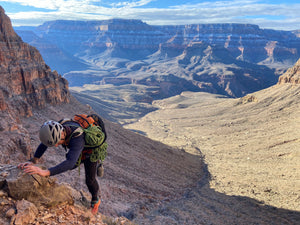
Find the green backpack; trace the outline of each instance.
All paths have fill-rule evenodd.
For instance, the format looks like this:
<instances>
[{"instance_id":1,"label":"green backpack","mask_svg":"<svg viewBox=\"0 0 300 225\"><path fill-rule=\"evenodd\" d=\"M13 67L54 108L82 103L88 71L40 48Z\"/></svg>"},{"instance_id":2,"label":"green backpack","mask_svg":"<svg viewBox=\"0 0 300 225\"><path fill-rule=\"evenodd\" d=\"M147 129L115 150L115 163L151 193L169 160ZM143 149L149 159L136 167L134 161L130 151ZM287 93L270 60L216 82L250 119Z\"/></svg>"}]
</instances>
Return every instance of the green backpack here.
<instances>
[{"instance_id":1,"label":"green backpack","mask_svg":"<svg viewBox=\"0 0 300 225\"><path fill-rule=\"evenodd\" d=\"M82 153L90 153L90 157L89 157L91 162L95 162L99 161L103 162L107 155L107 145L106 141L107 137L103 120L98 115L94 114L88 115L82 114L78 114L73 117L73 119L59 121L62 124L68 121L74 121L80 124L77 129L74 130L69 138L69 141L73 137L80 136L84 131L85 135L85 144L84 149L81 154L76 164L78 167L81 163L82 158L83 160L84 154Z\"/></svg>"},{"instance_id":2,"label":"green backpack","mask_svg":"<svg viewBox=\"0 0 300 225\"><path fill-rule=\"evenodd\" d=\"M93 126L91 125L87 128L83 128L83 130L85 133L85 140L86 146L85 144L85 149L92 149L92 153L90 156L90 158L91 162L95 162L99 160L103 162L107 155L107 144L105 141L105 134L102 130L100 126Z\"/></svg>"}]
</instances>

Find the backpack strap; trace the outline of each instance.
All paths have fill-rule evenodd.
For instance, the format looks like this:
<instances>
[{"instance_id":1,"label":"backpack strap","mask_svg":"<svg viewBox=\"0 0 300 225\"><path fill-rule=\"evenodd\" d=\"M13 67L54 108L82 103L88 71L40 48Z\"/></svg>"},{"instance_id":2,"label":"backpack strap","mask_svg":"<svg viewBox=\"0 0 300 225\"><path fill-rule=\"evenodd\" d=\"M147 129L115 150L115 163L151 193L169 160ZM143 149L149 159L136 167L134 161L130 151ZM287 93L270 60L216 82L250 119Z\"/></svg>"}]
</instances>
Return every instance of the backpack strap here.
<instances>
[{"instance_id":1,"label":"backpack strap","mask_svg":"<svg viewBox=\"0 0 300 225\"><path fill-rule=\"evenodd\" d=\"M84 133L83 129L79 124L78 126L74 125L65 125L64 127L66 131L66 136L68 136L68 137L65 141L66 145L64 145L65 150L67 146L68 146L71 139L71 138L76 137L78 137ZM58 122L63 125L67 122L77 122L71 119L63 119L59 121ZM69 127L77 127L77 128L73 130Z\"/></svg>"},{"instance_id":2,"label":"backpack strap","mask_svg":"<svg viewBox=\"0 0 300 225\"><path fill-rule=\"evenodd\" d=\"M60 120L59 119L58 123L62 124L62 125L67 122L73 121L73 120L68 118L64 118Z\"/></svg>"}]
</instances>

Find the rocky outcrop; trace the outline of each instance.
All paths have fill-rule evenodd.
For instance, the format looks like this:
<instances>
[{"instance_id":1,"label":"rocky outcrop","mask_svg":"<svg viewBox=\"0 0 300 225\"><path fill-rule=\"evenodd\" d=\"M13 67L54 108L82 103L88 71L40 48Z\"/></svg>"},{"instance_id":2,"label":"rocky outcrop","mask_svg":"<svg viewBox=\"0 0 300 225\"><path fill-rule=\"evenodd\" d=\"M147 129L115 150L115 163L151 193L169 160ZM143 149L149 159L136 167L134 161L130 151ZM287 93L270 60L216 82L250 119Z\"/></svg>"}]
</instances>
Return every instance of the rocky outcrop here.
<instances>
[{"instance_id":1,"label":"rocky outcrop","mask_svg":"<svg viewBox=\"0 0 300 225\"><path fill-rule=\"evenodd\" d=\"M65 185L57 185L55 178L46 177L42 177L37 175L30 175L25 173L20 169L15 166L10 165L0 164L0 189L4 189L8 194L8 195L14 199L19 200L25 199L33 203L37 206L43 205L49 207L58 205L64 203L74 203L75 197L79 198L80 194L76 195L76 191L69 186Z\"/></svg>"},{"instance_id":2,"label":"rocky outcrop","mask_svg":"<svg viewBox=\"0 0 300 225\"><path fill-rule=\"evenodd\" d=\"M295 84L300 84L300 59L299 59L294 66L286 71L283 75L279 77L278 84L288 83Z\"/></svg>"},{"instance_id":3,"label":"rocky outcrop","mask_svg":"<svg viewBox=\"0 0 300 225\"><path fill-rule=\"evenodd\" d=\"M6 215L2 217L1 225L11 220L11 224L19 225L30 224L34 223L36 217L39 212L38 207L42 206L47 207L52 207L60 205L64 203L74 204L74 199L72 196L71 191L76 192L72 188L65 185L60 185L50 178L41 177L37 175L31 175L24 173L19 169L16 166L0 164L0 201L4 203L0 207L0 213Z\"/></svg>"},{"instance_id":4,"label":"rocky outcrop","mask_svg":"<svg viewBox=\"0 0 300 225\"><path fill-rule=\"evenodd\" d=\"M12 217L12 221L14 225L22 225L34 223L35 220L38 213L38 210L36 206L32 203L26 200L22 199L23 200L17 201L16 206L16 208L17 214Z\"/></svg>"},{"instance_id":5,"label":"rocky outcrop","mask_svg":"<svg viewBox=\"0 0 300 225\"><path fill-rule=\"evenodd\" d=\"M88 211L90 207L86 207L87 199L85 199L85 193L81 193L70 186L66 184L59 184L55 179L47 177L41 177L37 175L30 175L15 167L17 166L0 164L0 224L4 225L12 224L16 225L39 224L72 224L76 223L81 224L95 224L102 225L109 221L115 224L131 224L131 222L125 218L112 218L106 217L101 214L94 216Z\"/></svg>"},{"instance_id":6,"label":"rocky outcrop","mask_svg":"<svg viewBox=\"0 0 300 225\"><path fill-rule=\"evenodd\" d=\"M51 70L45 63L37 49L23 42L21 38L16 34L12 27L10 19L6 16L2 7L0 7L0 75L1 79L0 90L0 103L1 117L0 119L1 145L8 149L7 155L12 155L16 148L21 148L24 154L28 157L31 151L29 134L20 122L23 117L32 116L32 112L33 108L42 108L49 104L54 105L61 104L69 102L70 95L68 88L68 82L56 72ZM6 132L15 132L15 135L10 137L5 135Z\"/></svg>"},{"instance_id":7,"label":"rocky outcrop","mask_svg":"<svg viewBox=\"0 0 300 225\"><path fill-rule=\"evenodd\" d=\"M54 71L54 72L45 64L39 52L33 47L23 42L21 38L14 32L9 18L5 15L4 10L0 7L0 16L1 20L0 27L1 32L0 37L0 57L1 63L0 67L1 85L1 108L4 109L11 104L14 108L18 108L17 112L23 116L31 116L30 107L37 107L41 108L47 104L56 104L69 102L68 82L64 79Z\"/></svg>"}]
</instances>

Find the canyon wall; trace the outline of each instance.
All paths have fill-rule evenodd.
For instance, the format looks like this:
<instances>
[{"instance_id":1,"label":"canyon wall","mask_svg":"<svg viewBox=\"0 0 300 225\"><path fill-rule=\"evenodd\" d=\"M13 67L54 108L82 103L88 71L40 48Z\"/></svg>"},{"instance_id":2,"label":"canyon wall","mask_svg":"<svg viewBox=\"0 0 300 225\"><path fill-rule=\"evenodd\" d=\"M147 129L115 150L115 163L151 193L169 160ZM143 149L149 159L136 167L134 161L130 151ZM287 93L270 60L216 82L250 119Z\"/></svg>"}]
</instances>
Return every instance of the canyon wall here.
<instances>
[{"instance_id":1,"label":"canyon wall","mask_svg":"<svg viewBox=\"0 0 300 225\"><path fill-rule=\"evenodd\" d=\"M55 21L47 22L40 26L32 29L41 37L45 38L56 44L61 48L72 54L88 54L98 53L106 49L118 46L123 49L130 50L134 50L139 52L138 57L146 57L159 49L160 44L167 44L177 49L182 49L191 43L202 41L214 45L219 45L224 47L230 51L234 56L242 60L254 63L265 62L271 63L278 62L289 62L291 66L299 57L299 46L300 40L293 32L272 30L268 29L260 29L257 25L247 24L200 24L169 26L151 26L139 20L133 20L111 19L113 20L95 21Z\"/></svg>"},{"instance_id":2,"label":"canyon wall","mask_svg":"<svg viewBox=\"0 0 300 225\"><path fill-rule=\"evenodd\" d=\"M69 102L70 94L68 88L68 84L67 80L63 78L55 71L51 71L50 67L46 64L37 49L23 42L21 38L15 33L12 27L10 19L6 16L2 7L0 7L0 74L1 78L0 91L0 104L1 116L0 120L1 142L2 146L13 151L18 145L27 156L31 151L29 134L21 123L22 117L32 116L32 112L33 108L43 108L47 105L55 105ZM17 134L10 137L9 132L14 132Z\"/></svg>"},{"instance_id":3,"label":"canyon wall","mask_svg":"<svg viewBox=\"0 0 300 225\"><path fill-rule=\"evenodd\" d=\"M20 27L16 30L27 42L37 47L51 67L60 72L69 82L70 86L82 86L86 84L109 84L114 86L137 85L155 86L159 92L149 94L151 99L161 99L179 94L183 91L202 91L236 97L240 97L252 92L266 88L277 83L279 75L294 64L299 59L300 39L295 32L260 29L257 25L245 24L200 24L169 26L152 26L139 20L112 19L101 21L70 21L62 20L46 22L42 25L37 27Z\"/></svg>"}]
</instances>

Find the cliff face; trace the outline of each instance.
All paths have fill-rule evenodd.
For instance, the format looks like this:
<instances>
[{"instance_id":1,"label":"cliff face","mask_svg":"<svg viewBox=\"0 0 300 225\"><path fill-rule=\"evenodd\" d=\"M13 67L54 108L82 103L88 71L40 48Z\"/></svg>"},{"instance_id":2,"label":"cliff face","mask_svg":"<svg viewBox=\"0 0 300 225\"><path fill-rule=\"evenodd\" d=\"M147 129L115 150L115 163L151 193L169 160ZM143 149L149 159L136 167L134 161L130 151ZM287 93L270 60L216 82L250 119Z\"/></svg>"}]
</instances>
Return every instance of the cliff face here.
<instances>
[{"instance_id":1,"label":"cliff face","mask_svg":"<svg viewBox=\"0 0 300 225\"><path fill-rule=\"evenodd\" d=\"M300 58L293 67L289 69L281 76L279 78L278 84L289 83L296 84L300 84Z\"/></svg>"},{"instance_id":2,"label":"cliff face","mask_svg":"<svg viewBox=\"0 0 300 225\"><path fill-rule=\"evenodd\" d=\"M130 20L114 19L103 21L55 21L47 22L35 29L35 31L38 35L51 41L72 54L76 53L82 55L99 53L106 49L118 46L123 49L132 50L139 53L139 57L146 57L159 49L160 44L167 43L178 49L182 49L191 43L202 41L209 44L222 46L229 50L236 58L253 63L263 62L267 63L282 62L288 62L292 63L299 58L299 47L300 39L292 32L261 29L256 25L244 24L203 24L168 26L151 26L138 20Z\"/></svg>"},{"instance_id":3,"label":"cliff face","mask_svg":"<svg viewBox=\"0 0 300 225\"><path fill-rule=\"evenodd\" d=\"M230 51L235 58L252 63L267 62L272 63L276 61L278 62L282 62L286 60L292 62L295 58L299 57L299 47L295 44L285 44L295 41L300 44L300 40L296 38L294 34L290 32L261 29L256 25L246 24L202 24L198 25L193 25L185 26L183 33L185 42L199 41L202 40L211 44L216 44L224 47Z\"/></svg>"},{"instance_id":4,"label":"cliff face","mask_svg":"<svg viewBox=\"0 0 300 225\"><path fill-rule=\"evenodd\" d=\"M164 33L138 20L132 20L112 19L114 20L100 21L53 21L45 23L34 30L39 36L48 40L55 44L70 54L78 54L82 55L86 53L91 54L98 53L110 48L118 46L122 48L138 50L149 49L150 53L156 50L159 43L167 40Z\"/></svg>"},{"instance_id":5,"label":"cliff face","mask_svg":"<svg viewBox=\"0 0 300 225\"><path fill-rule=\"evenodd\" d=\"M152 26L138 20L130 20L114 19L103 21L55 21L47 22L38 27L26 28L34 32L40 38L38 43L21 32L22 28L18 28L18 33L28 41L37 47L51 66L59 71L68 79L70 86L82 86L86 84L111 84L115 86L141 84L151 86L155 85L159 90L155 95L151 95L153 99L159 99L179 94L183 91L203 91L227 95L233 97L240 97L252 92L257 91L277 83L278 79L277 72L273 68L285 70L294 64L300 57L300 38L291 32L260 29L257 25L243 24L202 24L171 26ZM44 46L45 42L51 43L53 47L49 45ZM72 57L72 61L68 59L63 56ZM62 53L57 53L59 48Z\"/></svg>"},{"instance_id":6,"label":"cliff face","mask_svg":"<svg viewBox=\"0 0 300 225\"><path fill-rule=\"evenodd\" d=\"M67 102L69 102L68 82L55 72L52 72L50 68L45 64L39 52L33 47L23 42L21 38L14 32L9 19L5 14L2 8L0 10L0 27L1 31L0 38L0 45L1 49L0 54L1 65L0 69L1 81L1 96L5 97L2 101L4 105L15 104L17 102L22 102L26 105L27 111L26 113L21 110L17 111L23 116L30 115L30 107L42 107L46 104L57 104Z\"/></svg>"},{"instance_id":7,"label":"cliff face","mask_svg":"<svg viewBox=\"0 0 300 225\"><path fill-rule=\"evenodd\" d=\"M49 104L53 105L65 103L69 102L69 97L68 82L56 72L51 70L44 62L39 52L33 47L23 42L21 38L15 33L12 27L10 19L6 16L4 10L0 6L0 75L1 79L0 90L0 109L1 111L0 132L14 131L20 134L12 138L2 138L5 136L1 134L2 145L9 145L11 150L16 146L21 146L25 154L29 154L30 150L29 143L30 145L29 136L25 129L19 124L22 117L32 116L32 108L42 108Z\"/></svg>"}]
</instances>

